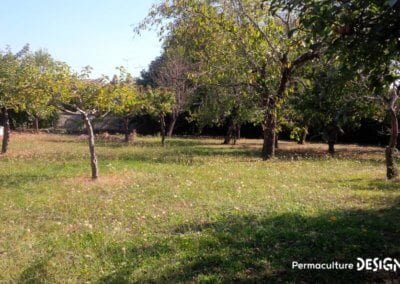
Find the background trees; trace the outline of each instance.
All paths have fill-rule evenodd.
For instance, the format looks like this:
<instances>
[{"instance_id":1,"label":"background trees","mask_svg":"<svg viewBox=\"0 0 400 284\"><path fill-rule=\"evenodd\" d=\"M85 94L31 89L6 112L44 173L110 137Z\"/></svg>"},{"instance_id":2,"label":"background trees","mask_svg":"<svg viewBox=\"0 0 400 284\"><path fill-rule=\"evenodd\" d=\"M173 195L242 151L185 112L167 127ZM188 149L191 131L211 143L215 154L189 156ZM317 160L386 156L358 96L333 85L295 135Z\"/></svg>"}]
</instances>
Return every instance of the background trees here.
<instances>
[{"instance_id":1,"label":"background trees","mask_svg":"<svg viewBox=\"0 0 400 284\"><path fill-rule=\"evenodd\" d=\"M398 171L392 169L395 167L394 156L398 134L397 99L394 85L400 74L394 70L400 58L399 40L400 32L398 28L400 24L400 1L395 0L391 1L349 1L345 3L341 1L314 1L310 0L304 1L295 0L285 1L277 0L273 2L276 6L296 10L299 15L301 27L308 31L309 41L313 42L318 41L325 46L328 54L339 57L347 68L360 72L367 78L376 99L386 102L388 113L391 119L391 139L386 151L387 176L390 180L398 175Z\"/></svg>"},{"instance_id":2,"label":"background trees","mask_svg":"<svg viewBox=\"0 0 400 284\"><path fill-rule=\"evenodd\" d=\"M243 74L249 74L244 79L244 83L253 87L255 93L259 99L258 105L263 109L263 122L264 143L262 155L265 160L274 156L275 148L275 134L277 126L276 112L284 104L287 93L287 88L292 74L295 70L306 62L313 59L318 55L317 51L306 45L301 31L297 29L298 22L296 16L289 10L272 10L268 4L264 5L264 1L248 1L236 0L234 1L200 1L196 2L188 1L165 1L150 12L149 16L144 22L142 27L154 23L158 23L164 19L169 19L164 28L173 32L174 36L183 45L188 44L195 49L192 55L209 71L203 73L214 76L218 73L224 74L226 63L233 59L230 55L235 54L245 62L246 70ZM214 39L214 44L210 43Z\"/></svg>"},{"instance_id":3,"label":"background trees","mask_svg":"<svg viewBox=\"0 0 400 284\"><path fill-rule=\"evenodd\" d=\"M131 133L132 131L130 125L132 119L137 115L143 112L146 106L146 100L143 94L136 85L134 80L130 73L129 73L122 67L118 68L120 72L119 76L114 76L110 83L108 84L107 89L108 94L110 97L110 109L113 114L122 118L124 125L125 142L129 142L131 137ZM137 132L134 128L132 132Z\"/></svg>"},{"instance_id":4,"label":"background trees","mask_svg":"<svg viewBox=\"0 0 400 284\"><path fill-rule=\"evenodd\" d=\"M294 122L297 127L295 131L300 142L310 127L314 133L321 133L323 138L329 144L329 154L334 155L335 151L334 147L338 140L338 136L344 133L343 129L354 131L362 119L381 115L381 108L372 97L372 93L365 78L359 74L355 73L348 69L342 68L340 62L335 62L324 57L320 61L305 69L301 75L301 80L296 85L293 96L289 99L290 109L295 112L288 111L288 119Z\"/></svg>"}]
</instances>

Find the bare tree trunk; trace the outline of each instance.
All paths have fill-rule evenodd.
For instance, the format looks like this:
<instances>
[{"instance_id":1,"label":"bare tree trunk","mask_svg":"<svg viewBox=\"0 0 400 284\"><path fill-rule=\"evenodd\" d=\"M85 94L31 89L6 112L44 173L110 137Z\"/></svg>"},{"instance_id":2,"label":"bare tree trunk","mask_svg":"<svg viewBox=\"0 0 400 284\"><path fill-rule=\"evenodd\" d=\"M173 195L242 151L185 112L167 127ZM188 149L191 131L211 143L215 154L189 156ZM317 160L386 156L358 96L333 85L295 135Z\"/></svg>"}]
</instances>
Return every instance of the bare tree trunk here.
<instances>
[{"instance_id":1,"label":"bare tree trunk","mask_svg":"<svg viewBox=\"0 0 400 284\"><path fill-rule=\"evenodd\" d=\"M171 138L173 133L176 122L178 118L178 113L173 112L172 115L167 134L168 137Z\"/></svg>"},{"instance_id":2,"label":"bare tree trunk","mask_svg":"<svg viewBox=\"0 0 400 284\"><path fill-rule=\"evenodd\" d=\"M308 134L308 130L307 127L304 127L302 130L299 142L297 143L303 145L304 145L306 141L306 138Z\"/></svg>"},{"instance_id":3,"label":"bare tree trunk","mask_svg":"<svg viewBox=\"0 0 400 284\"><path fill-rule=\"evenodd\" d=\"M166 129L165 116L164 114L161 114L160 117L161 134L161 143L163 147L165 144Z\"/></svg>"},{"instance_id":4,"label":"bare tree trunk","mask_svg":"<svg viewBox=\"0 0 400 284\"><path fill-rule=\"evenodd\" d=\"M10 138L10 125L9 116L7 108L3 107L2 109L3 121L4 132L3 135L2 148L1 153L4 154L7 152Z\"/></svg>"},{"instance_id":5,"label":"bare tree trunk","mask_svg":"<svg viewBox=\"0 0 400 284\"><path fill-rule=\"evenodd\" d=\"M84 114L82 114L86 128L88 136L88 141L90 153L90 157L92 173L92 179L95 180L98 178L98 164L97 157L95 151L95 138L93 129L91 121L89 117L85 112Z\"/></svg>"},{"instance_id":6,"label":"bare tree trunk","mask_svg":"<svg viewBox=\"0 0 400 284\"><path fill-rule=\"evenodd\" d=\"M135 127L132 131L131 136L130 135L131 139L130 137L132 143L134 143L136 141L137 131Z\"/></svg>"},{"instance_id":7,"label":"bare tree trunk","mask_svg":"<svg viewBox=\"0 0 400 284\"><path fill-rule=\"evenodd\" d=\"M335 154L335 141L328 141L328 151L331 156L334 156Z\"/></svg>"},{"instance_id":8,"label":"bare tree trunk","mask_svg":"<svg viewBox=\"0 0 400 284\"><path fill-rule=\"evenodd\" d=\"M276 111L274 108L273 110L269 110L267 114L263 123L263 133L264 139L262 152L262 156L263 160L267 160L273 158L275 155L275 147L276 125Z\"/></svg>"},{"instance_id":9,"label":"bare tree trunk","mask_svg":"<svg viewBox=\"0 0 400 284\"><path fill-rule=\"evenodd\" d=\"M241 138L241 126L239 123L237 126L236 134L237 140L240 140Z\"/></svg>"},{"instance_id":10,"label":"bare tree trunk","mask_svg":"<svg viewBox=\"0 0 400 284\"><path fill-rule=\"evenodd\" d=\"M343 130L336 124L332 124L328 126L327 131L328 147L328 151L331 156L334 156L336 152L335 151L335 145L338 141L338 136L339 134L343 134Z\"/></svg>"},{"instance_id":11,"label":"bare tree trunk","mask_svg":"<svg viewBox=\"0 0 400 284\"><path fill-rule=\"evenodd\" d=\"M125 136L124 141L127 143L131 142L130 141L130 136L131 132L130 134L129 124L130 120L129 117L124 117L124 132Z\"/></svg>"},{"instance_id":12,"label":"bare tree trunk","mask_svg":"<svg viewBox=\"0 0 400 284\"><path fill-rule=\"evenodd\" d=\"M38 135L39 131L39 117L35 116L34 119L34 125L35 133L37 133Z\"/></svg>"},{"instance_id":13,"label":"bare tree trunk","mask_svg":"<svg viewBox=\"0 0 400 284\"><path fill-rule=\"evenodd\" d=\"M223 144L226 145L230 144L230 143L232 139L234 128L233 122L232 118L229 118L228 124L228 128L225 136Z\"/></svg>"},{"instance_id":14,"label":"bare tree trunk","mask_svg":"<svg viewBox=\"0 0 400 284\"><path fill-rule=\"evenodd\" d=\"M279 147L279 135L277 132L275 135L275 149L278 149Z\"/></svg>"},{"instance_id":15,"label":"bare tree trunk","mask_svg":"<svg viewBox=\"0 0 400 284\"><path fill-rule=\"evenodd\" d=\"M400 87L394 90L388 107L388 111L390 115L391 119L391 132L390 141L385 153L386 158L387 176L388 179L395 179L398 175L398 170L397 165L395 159L396 148L397 140L399 132L399 126L396 112L397 108L396 107L396 103L398 99L398 92L400 91Z\"/></svg>"}]
</instances>

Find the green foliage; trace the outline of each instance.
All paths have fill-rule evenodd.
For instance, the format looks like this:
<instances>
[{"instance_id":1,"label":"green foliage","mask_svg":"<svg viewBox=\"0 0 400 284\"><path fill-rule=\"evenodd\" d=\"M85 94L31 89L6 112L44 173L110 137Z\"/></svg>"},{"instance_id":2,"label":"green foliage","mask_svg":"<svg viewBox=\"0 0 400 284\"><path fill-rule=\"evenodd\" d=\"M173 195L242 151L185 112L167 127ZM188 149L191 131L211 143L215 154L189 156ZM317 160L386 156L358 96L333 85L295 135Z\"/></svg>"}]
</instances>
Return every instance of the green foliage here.
<instances>
[{"instance_id":1,"label":"green foliage","mask_svg":"<svg viewBox=\"0 0 400 284\"><path fill-rule=\"evenodd\" d=\"M157 116L155 117L165 116L172 112L172 109L175 102L175 97L174 93L169 90L165 88L147 88L146 93L146 98L148 103L146 107L147 112L152 115Z\"/></svg>"},{"instance_id":2,"label":"green foliage","mask_svg":"<svg viewBox=\"0 0 400 284\"><path fill-rule=\"evenodd\" d=\"M24 75L24 79L26 83L26 87L23 91L24 98L26 106L26 112L33 118L37 118L46 119L52 116L57 109L51 103L54 94L53 93L55 85L61 83L56 80L56 76L58 75L57 65L58 63L52 58L50 54L43 50L39 50L34 53L29 53L24 60L23 65Z\"/></svg>"},{"instance_id":3,"label":"green foliage","mask_svg":"<svg viewBox=\"0 0 400 284\"><path fill-rule=\"evenodd\" d=\"M303 70L301 74L302 79L297 83L294 90L295 96L292 97L289 102L290 107L286 115L297 127L308 127L314 130L314 132L324 132L328 126L335 125L341 127L345 126L355 129L361 120L367 118L382 119L384 110L382 105L375 100L373 92L369 88L367 79L359 74L343 68L340 62L321 58L320 62Z\"/></svg>"},{"instance_id":4,"label":"green foliage","mask_svg":"<svg viewBox=\"0 0 400 284\"><path fill-rule=\"evenodd\" d=\"M9 49L0 53L0 107L4 107L7 109L13 109L16 111L24 110L26 106L25 102L23 99L22 91L29 87L25 78L26 69L23 63L26 55L29 51L29 45L26 45L22 50L15 54L12 53Z\"/></svg>"},{"instance_id":5,"label":"green foliage","mask_svg":"<svg viewBox=\"0 0 400 284\"><path fill-rule=\"evenodd\" d=\"M371 85L377 89L377 93L382 95L381 88L389 85L397 78L389 76L390 66L393 61L399 59L400 52L398 46L400 19L400 1L377 0L365 1L349 1L345 3L341 1L331 1L327 0L319 1L308 0L304 1L295 0L285 1L277 0L273 2L278 6L282 5L298 11L302 27L309 32L309 40L324 47L331 56L340 56L342 61L350 68L354 70L361 70L364 74L369 76Z\"/></svg>"},{"instance_id":6,"label":"green foliage","mask_svg":"<svg viewBox=\"0 0 400 284\"><path fill-rule=\"evenodd\" d=\"M144 93L136 86L134 81L130 73L126 71L123 67L118 68L120 72L119 76L115 76L109 84L105 86L107 95L110 97L110 105L108 106L112 113L118 116L130 118L143 112L147 104L147 102Z\"/></svg>"}]
</instances>

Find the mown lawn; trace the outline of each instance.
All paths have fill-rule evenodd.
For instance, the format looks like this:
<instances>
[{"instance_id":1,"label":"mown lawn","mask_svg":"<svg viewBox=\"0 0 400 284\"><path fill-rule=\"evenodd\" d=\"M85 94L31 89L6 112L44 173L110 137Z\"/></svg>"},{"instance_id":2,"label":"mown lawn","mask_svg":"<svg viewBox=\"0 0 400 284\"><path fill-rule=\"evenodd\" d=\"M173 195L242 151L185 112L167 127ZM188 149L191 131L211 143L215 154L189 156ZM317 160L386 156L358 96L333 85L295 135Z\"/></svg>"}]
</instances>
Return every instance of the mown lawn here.
<instances>
[{"instance_id":1,"label":"mown lawn","mask_svg":"<svg viewBox=\"0 0 400 284\"><path fill-rule=\"evenodd\" d=\"M261 141L243 140L236 146L222 146L219 140L205 139L175 139L168 141L165 148L160 148L158 138L139 138L135 146L109 138L99 141L97 149L100 162L100 181L91 182L86 140L82 137L72 136L13 134L9 154L0 158L0 282L29 282L33 283L76 282L225 282L350 282L393 280L394 274L347 271L300 271L291 269L291 262L355 262L357 257L400 257L400 182L386 182L382 148L339 146L336 159L325 156L325 145L298 146L293 143L283 142L275 160L263 162L258 158Z\"/></svg>"}]
</instances>

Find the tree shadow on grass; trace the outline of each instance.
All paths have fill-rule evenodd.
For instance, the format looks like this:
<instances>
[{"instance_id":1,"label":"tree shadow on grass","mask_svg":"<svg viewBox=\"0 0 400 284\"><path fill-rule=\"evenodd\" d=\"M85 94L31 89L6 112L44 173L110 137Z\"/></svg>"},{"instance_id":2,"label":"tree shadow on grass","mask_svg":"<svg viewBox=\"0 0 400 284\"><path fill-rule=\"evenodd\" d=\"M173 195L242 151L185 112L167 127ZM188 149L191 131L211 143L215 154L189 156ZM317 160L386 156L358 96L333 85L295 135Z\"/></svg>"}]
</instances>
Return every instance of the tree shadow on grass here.
<instances>
[{"instance_id":1,"label":"tree shadow on grass","mask_svg":"<svg viewBox=\"0 0 400 284\"><path fill-rule=\"evenodd\" d=\"M50 283L54 281L48 272L48 268L47 268L50 257L46 257L48 258L41 258L37 260L32 263L24 270L22 272L19 277L19 278L16 283L28 283L32 284L41 283Z\"/></svg>"},{"instance_id":2,"label":"tree shadow on grass","mask_svg":"<svg viewBox=\"0 0 400 284\"><path fill-rule=\"evenodd\" d=\"M24 186L28 184L35 183L46 182L54 179L56 177L50 175L42 174L19 173L14 173L12 174L0 174L0 189L3 188L7 189L10 188L15 188L17 189Z\"/></svg>"},{"instance_id":3,"label":"tree shadow on grass","mask_svg":"<svg viewBox=\"0 0 400 284\"><path fill-rule=\"evenodd\" d=\"M333 261L356 264L356 257L389 257L400 258L399 234L400 230L400 212L398 199L393 200L390 206L380 210L352 210L334 211L311 217L299 214L265 215L233 215L221 217L219 221L207 223L187 223L171 229L169 236L141 246L134 243L124 244L127 254L121 255L121 247L117 244L102 252L101 257L111 258L117 269L112 273L102 278L100 282L107 283L129 283L133 282L168 283L180 282L267 283L285 282L320 283L359 283L392 281L400 277L399 272L387 272L383 271L373 272L350 270L298 270L290 268L293 260L303 263L329 263Z\"/></svg>"},{"instance_id":4,"label":"tree shadow on grass","mask_svg":"<svg viewBox=\"0 0 400 284\"><path fill-rule=\"evenodd\" d=\"M381 191L386 191L391 192L389 191L398 192L400 189L400 180L393 180L381 179L367 180L359 178L355 178L357 179L352 179L343 181L343 183L346 183L352 190Z\"/></svg>"}]
</instances>

